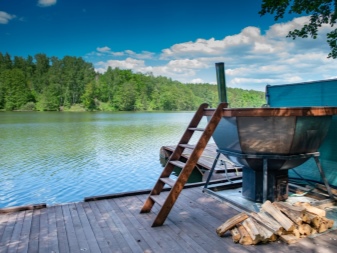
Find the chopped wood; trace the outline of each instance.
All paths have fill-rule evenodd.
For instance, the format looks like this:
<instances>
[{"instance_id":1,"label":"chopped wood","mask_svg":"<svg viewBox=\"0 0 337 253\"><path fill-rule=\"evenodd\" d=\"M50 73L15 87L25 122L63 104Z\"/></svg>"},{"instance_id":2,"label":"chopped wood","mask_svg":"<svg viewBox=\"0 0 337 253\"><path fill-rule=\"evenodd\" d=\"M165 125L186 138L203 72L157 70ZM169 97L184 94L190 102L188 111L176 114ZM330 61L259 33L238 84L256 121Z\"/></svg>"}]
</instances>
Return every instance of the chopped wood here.
<instances>
[{"instance_id":1,"label":"chopped wood","mask_svg":"<svg viewBox=\"0 0 337 253\"><path fill-rule=\"evenodd\" d=\"M241 233L240 235L239 231L237 227L235 227L230 230L232 237L234 243L238 243L239 242L241 238Z\"/></svg>"},{"instance_id":2,"label":"chopped wood","mask_svg":"<svg viewBox=\"0 0 337 253\"><path fill-rule=\"evenodd\" d=\"M264 238L262 238L257 226L253 218L250 217L246 219L242 224L247 231L251 237L253 241L260 241Z\"/></svg>"},{"instance_id":3,"label":"chopped wood","mask_svg":"<svg viewBox=\"0 0 337 253\"><path fill-rule=\"evenodd\" d=\"M236 225L241 236L240 240L239 241L240 244L244 245L248 245L257 244L258 242L259 241L254 241L251 237L248 232L242 224L238 224Z\"/></svg>"},{"instance_id":4,"label":"chopped wood","mask_svg":"<svg viewBox=\"0 0 337 253\"><path fill-rule=\"evenodd\" d=\"M296 238L300 238L301 237L300 232L298 228L295 228L292 232L292 234L296 236Z\"/></svg>"},{"instance_id":5,"label":"chopped wood","mask_svg":"<svg viewBox=\"0 0 337 253\"><path fill-rule=\"evenodd\" d=\"M311 233L312 229L310 225L308 224L302 224L298 226L298 230L301 236L302 237L309 236Z\"/></svg>"},{"instance_id":6,"label":"chopped wood","mask_svg":"<svg viewBox=\"0 0 337 253\"><path fill-rule=\"evenodd\" d=\"M326 211L317 207L315 207L306 202L297 202L293 205L296 206L301 206L305 208L306 208L307 211L311 213L315 214L321 217L327 216L326 215Z\"/></svg>"},{"instance_id":7,"label":"chopped wood","mask_svg":"<svg viewBox=\"0 0 337 253\"><path fill-rule=\"evenodd\" d=\"M269 229L268 229L262 225L261 225L256 222L256 227L258 228L259 232L259 233L261 236L261 241L264 243L271 241L275 241L277 240L277 236Z\"/></svg>"},{"instance_id":8,"label":"chopped wood","mask_svg":"<svg viewBox=\"0 0 337 253\"><path fill-rule=\"evenodd\" d=\"M255 213L253 212L249 214L254 218L262 225L266 227L272 231L274 233L278 235L281 234L284 230L282 226L276 221L266 213L262 211L263 212Z\"/></svg>"},{"instance_id":9,"label":"chopped wood","mask_svg":"<svg viewBox=\"0 0 337 253\"><path fill-rule=\"evenodd\" d=\"M284 235L280 235L280 239L288 244L296 243L298 240L298 238L294 235L290 234L286 234Z\"/></svg>"},{"instance_id":10,"label":"chopped wood","mask_svg":"<svg viewBox=\"0 0 337 253\"><path fill-rule=\"evenodd\" d=\"M305 208L303 208L301 207L296 210L297 209L292 208L292 206L286 203L282 202L274 202L273 205L279 209L283 213L291 220L296 224L298 225L302 224L302 218L305 214Z\"/></svg>"},{"instance_id":11,"label":"chopped wood","mask_svg":"<svg viewBox=\"0 0 337 253\"><path fill-rule=\"evenodd\" d=\"M322 222L317 230L318 233L322 233L328 230L328 224L324 222Z\"/></svg>"},{"instance_id":12,"label":"chopped wood","mask_svg":"<svg viewBox=\"0 0 337 253\"><path fill-rule=\"evenodd\" d=\"M295 227L293 222L287 217L277 208L269 201L268 200L262 205L262 209L266 212L270 214L273 218L279 222L286 231L292 231Z\"/></svg>"},{"instance_id":13,"label":"chopped wood","mask_svg":"<svg viewBox=\"0 0 337 253\"><path fill-rule=\"evenodd\" d=\"M231 229L237 224L243 221L249 217L246 213L240 213L236 215L229 219L224 223L216 229L216 231L219 236L223 236L227 231Z\"/></svg>"},{"instance_id":14,"label":"chopped wood","mask_svg":"<svg viewBox=\"0 0 337 253\"><path fill-rule=\"evenodd\" d=\"M326 223L327 223L328 227L328 228L332 228L334 224L334 220L326 218L327 217L321 217L322 221Z\"/></svg>"}]
</instances>

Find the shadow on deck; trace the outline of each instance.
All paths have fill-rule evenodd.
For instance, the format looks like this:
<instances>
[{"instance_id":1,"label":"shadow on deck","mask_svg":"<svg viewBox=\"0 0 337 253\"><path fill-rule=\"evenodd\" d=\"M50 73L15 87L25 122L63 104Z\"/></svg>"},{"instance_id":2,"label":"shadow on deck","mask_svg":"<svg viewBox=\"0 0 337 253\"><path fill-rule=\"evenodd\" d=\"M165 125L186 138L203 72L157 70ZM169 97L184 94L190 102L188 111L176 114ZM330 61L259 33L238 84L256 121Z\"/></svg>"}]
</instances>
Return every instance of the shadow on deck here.
<instances>
[{"instance_id":1,"label":"shadow on deck","mask_svg":"<svg viewBox=\"0 0 337 253\"><path fill-rule=\"evenodd\" d=\"M0 252L68 252L72 253L77 252L180 252L297 252L335 252L337 247L337 230L312 238L301 239L298 243L291 245L279 242L250 246L245 246L233 243L229 233L221 238L215 233L216 228L238 212L227 204L202 192L200 187L183 190L171 212L163 226L152 228L151 225L158 211L156 204L150 213L144 214L139 213L147 194L94 201L51 206L43 209L31 210L4 214L0 214Z\"/></svg>"}]
</instances>

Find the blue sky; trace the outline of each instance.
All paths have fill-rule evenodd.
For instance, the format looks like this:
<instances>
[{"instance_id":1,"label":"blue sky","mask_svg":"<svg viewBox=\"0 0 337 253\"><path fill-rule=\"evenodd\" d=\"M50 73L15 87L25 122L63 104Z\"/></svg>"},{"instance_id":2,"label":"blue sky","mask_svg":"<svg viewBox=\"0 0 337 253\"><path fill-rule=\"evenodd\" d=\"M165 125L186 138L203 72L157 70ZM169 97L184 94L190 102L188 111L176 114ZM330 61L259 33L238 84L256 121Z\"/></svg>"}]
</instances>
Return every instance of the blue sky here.
<instances>
[{"instance_id":1,"label":"blue sky","mask_svg":"<svg viewBox=\"0 0 337 253\"><path fill-rule=\"evenodd\" d=\"M264 90L266 84L281 84L333 78L337 77L337 60L327 59L329 48L324 34L332 28L324 26L321 31L322 35L317 40L303 39L293 40L285 37L288 31L300 26L306 21L307 17L288 16L277 24L271 15L260 17L258 13L262 1L242 0L231 1L221 0L173 0L167 1L153 0L6 0L0 0L0 51L15 56L33 56L38 53L43 53L61 58L67 55L81 57L94 65L96 70L103 73L108 66L131 69L135 72L150 73L165 76L183 82L201 82L216 83L214 63L225 61L227 86L247 89Z\"/></svg>"}]
</instances>

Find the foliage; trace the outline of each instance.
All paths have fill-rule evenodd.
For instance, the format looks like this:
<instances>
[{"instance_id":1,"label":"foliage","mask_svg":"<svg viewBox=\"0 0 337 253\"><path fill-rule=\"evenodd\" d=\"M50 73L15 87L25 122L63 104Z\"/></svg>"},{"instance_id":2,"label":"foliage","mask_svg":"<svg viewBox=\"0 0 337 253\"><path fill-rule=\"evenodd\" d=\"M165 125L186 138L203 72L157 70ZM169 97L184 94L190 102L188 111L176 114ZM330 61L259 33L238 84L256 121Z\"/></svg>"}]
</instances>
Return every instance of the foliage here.
<instances>
[{"instance_id":1,"label":"foliage","mask_svg":"<svg viewBox=\"0 0 337 253\"><path fill-rule=\"evenodd\" d=\"M289 32L287 36L295 39L298 37L302 38L306 38L309 36L314 39L317 39L318 29L324 24L329 24L332 28L336 22L337 18L337 0L280 0L276 1L272 0L263 0L260 12L258 13L262 16L268 13L271 14L275 14L274 19L277 20L283 18L286 13L293 14L301 14L310 15L310 19L309 23L304 25L301 29L295 29ZM328 56L330 58L337 58L337 29L335 29L327 34L327 41L331 49L331 51Z\"/></svg>"},{"instance_id":2,"label":"foliage","mask_svg":"<svg viewBox=\"0 0 337 253\"><path fill-rule=\"evenodd\" d=\"M14 57L13 61L8 54L0 54L0 109L11 110L70 111L77 110L81 111L85 110L92 111L142 111L165 110L196 110L201 103L209 103L211 107L216 107L218 103L217 85L205 84L184 84L162 76L155 77L150 73L146 74L134 73L130 70L124 70L117 68L113 69L109 67L103 75L95 72L92 64L86 62L81 58L66 56L62 59L55 57L48 57L44 54L38 54L33 57L29 56L25 59L21 57ZM228 96L231 107L259 107L265 103L263 92L228 88Z\"/></svg>"}]
</instances>

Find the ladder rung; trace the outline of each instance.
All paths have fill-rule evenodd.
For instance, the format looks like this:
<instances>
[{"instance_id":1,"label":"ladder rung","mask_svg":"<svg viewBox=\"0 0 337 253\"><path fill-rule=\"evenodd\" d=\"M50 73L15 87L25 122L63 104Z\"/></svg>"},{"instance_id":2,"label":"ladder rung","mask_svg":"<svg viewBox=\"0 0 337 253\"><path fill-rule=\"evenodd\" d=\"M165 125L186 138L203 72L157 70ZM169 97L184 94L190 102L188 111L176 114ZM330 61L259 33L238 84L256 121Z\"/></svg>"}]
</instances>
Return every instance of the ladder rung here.
<instances>
[{"instance_id":1,"label":"ladder rung","mask_svg":"<svg viewBox=\"0 0 337 253\"><path fill-rule=\"evenodd\" d=\"M206 129L202 128L188 128L188 130L195 131L203 131Z\"/></svg>"},{"instance_id":2,"label":"ladder rung","mask_svg":"<svg viewBox=\"0 0 337 253\"><path fill-rule=\"evenodd\" d=\"M178 145L184 148L194 149L196 145L186 144L180 144Z\"/></svg>"},{"instance_id":3,"label":"ladder rung","mask_svg":"<svg viewBox=\"0 0 337 253\"><path fill-rule=\"evenodd\" d=\"M166 178L160 178L161 181L170 186L173 187L173 185L174 185L176 181L168 177L164 177Z\"/></svg>"},{"instance_id":4,"label":"ladder rung","mask_svg":"<svg viewBox=\"0 0 337 253\"><path fill-rule=\"evenodd\" d=\"M170 161L170 163L178 167L183 168L185 167L185 163L184 163L180 161Z\"/></svg>"},{"instance_id":5,"label":"ladder rung","mask_svg":"<svg viewBox=\"0 0 337 253\"><path fill-rule=\"evenodd\" d=\"M214 108L204 108L203 115L206 116L212 116L214 114L215 110Z\"/></svg>"},{"instance_id":6,"label":"ladder rung","mask_svg":"<svg viewBox=\"0 0 337 253\"><path fill-rule=\"evenodd\" d=\"M151 195L150 198L154 201L161 206L163 206L166 199L166 197L161 195Z\"/></svg>"}]
</instances>

